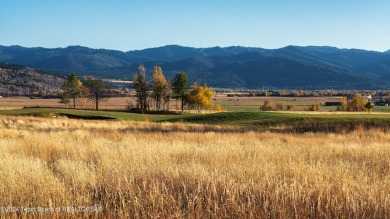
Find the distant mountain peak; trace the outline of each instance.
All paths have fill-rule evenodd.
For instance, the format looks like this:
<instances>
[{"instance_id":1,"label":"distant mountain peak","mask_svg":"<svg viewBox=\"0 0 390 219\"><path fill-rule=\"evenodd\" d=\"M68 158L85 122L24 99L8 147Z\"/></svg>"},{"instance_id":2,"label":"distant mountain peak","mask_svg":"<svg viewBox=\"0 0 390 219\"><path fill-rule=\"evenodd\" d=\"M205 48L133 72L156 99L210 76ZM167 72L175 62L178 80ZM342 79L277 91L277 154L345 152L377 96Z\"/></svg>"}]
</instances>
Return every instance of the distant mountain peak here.
<instances>
[{"instance_id":1,"label":"distant mountain peak","mask_svg":"<svg viewBox=\"0 0 390 219\"><path fill-rule=\"evenodd\" d=\"M82 49L80 48L85 49L92 49L94 48L89 48L84 46L78 45L70 45L65 48L72 49Z\"/></svg>"},{"instance_id":2,"label":"distant mountain peak","mask_svg":"<svg viewBox=\"0 0 390 219\"><path fill-rule=\"evenodd\" d=\"M72 45L67 47L64 49L70 51L75 52L86 52L95 51L96 49L86 47L78 45Z\"/></svg>"}]
</instances>

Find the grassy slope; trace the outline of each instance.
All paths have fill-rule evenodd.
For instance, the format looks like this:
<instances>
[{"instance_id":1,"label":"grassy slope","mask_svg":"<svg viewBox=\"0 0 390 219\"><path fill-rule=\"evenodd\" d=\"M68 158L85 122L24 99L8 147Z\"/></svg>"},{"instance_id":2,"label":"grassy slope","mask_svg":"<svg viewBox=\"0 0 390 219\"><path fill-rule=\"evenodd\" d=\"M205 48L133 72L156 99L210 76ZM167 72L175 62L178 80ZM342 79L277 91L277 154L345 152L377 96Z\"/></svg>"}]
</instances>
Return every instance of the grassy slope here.
<instances>
[{"instance_id":1,"label":"grassy slope","mask_svg":"<svg viewBox=\"0 0 390 219\"><path fill-rule=\"evenodd\" d=\"M202 115L186 114L159 115L157 114L140 114L123 112L103 111L77 110L53 108L28 108L19 110L6 110L0 111L0 115L27 116L50 117L57 115L64 115L70 118L87 119L105 119L143 121L166 122L181 122L205 124L220 125L233 125L242 130L257 130L280 129L294 131L346 131L353 130L360 127L371 128L378 128L386 130L390 130L390 115L386 114L298 114L288 113L266 112L228 112Z\"/></svg>"}]
</instances>

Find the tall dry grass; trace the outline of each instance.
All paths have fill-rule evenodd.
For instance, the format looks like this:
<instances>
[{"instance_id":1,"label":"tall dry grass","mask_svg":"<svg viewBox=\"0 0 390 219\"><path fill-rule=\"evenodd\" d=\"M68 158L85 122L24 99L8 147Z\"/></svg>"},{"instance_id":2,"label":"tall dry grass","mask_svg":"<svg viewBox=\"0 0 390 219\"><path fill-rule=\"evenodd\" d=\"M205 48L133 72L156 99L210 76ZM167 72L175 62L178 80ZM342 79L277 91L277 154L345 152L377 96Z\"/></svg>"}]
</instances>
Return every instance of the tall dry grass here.
<instances>
[{"instance_id":1,"label":"tall dry grass","mask_svg":"<svg viewBox=\"0 0 390 219\"><path fill-rule=\"evenodd\" d=\"M347 134L285 134L248 132L244 133L232 133L230 128L197 125L124 122L98 122L61 119L51 119L0 117L0 217L32 217L61 218L87 217L126 218L173 218L321 218L387 218L390 214L390 134L375 130L360 130Z\"/></svg>"}]
</instances>

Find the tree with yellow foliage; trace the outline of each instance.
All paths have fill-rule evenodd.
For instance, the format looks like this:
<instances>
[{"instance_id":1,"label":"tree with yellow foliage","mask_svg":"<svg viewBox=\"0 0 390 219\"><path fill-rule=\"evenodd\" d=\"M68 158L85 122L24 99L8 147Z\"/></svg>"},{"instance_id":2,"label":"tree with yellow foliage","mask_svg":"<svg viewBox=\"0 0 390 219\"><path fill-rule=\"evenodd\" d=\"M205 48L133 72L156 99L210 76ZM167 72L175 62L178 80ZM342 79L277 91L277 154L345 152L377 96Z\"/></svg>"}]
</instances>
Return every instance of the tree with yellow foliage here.
<instances>
[{"instance_id":1,"label":"tree with yellow foliage","mask_svg":"<svg viewBox=\"0 0 390 219\"><path fill-rule=\"evenodd\" d=\"M350 111L366 111L365 105L366 105L368 101L365 99L359 94L355 94L355 95L352 100L348 102L348 105L347 110Z\"/></svg>"},{"instance_id":2,"label":"tree with yellow foliage","mask_svg":"<svg viewBox=\"0 0 390 219\"><path fill-rule=\"evenodd\" d=\"M198 111L198 115L200 113L200 109L202 108L209 109L213 107L213 104L211 99L215 96L211 88L207 87L207 85L200 86L198 82L194 82L193 89L190 91L188 99L189 105L196 107Z\"/></svg>"},{"instance_id":3,"label":"tree with yellow foliage","mask_svg":"<svg viewBox=\"0 0 390 219\"><path fill-rule=\"evenodd\" d=\"M166 99L170 94L170 86L165 77L163 74L161 67L155 65L154 69L154 73L152 77L152 91L151 96L154 100L156 105L156 109L158 112L161 108L161 102Z\"/></svg>"},{"instance_id":4,"label":"tree with yellow foliage","mask_svg":"<svg viewBox=\"0 0 390 219\"><path fill-rule=\"evenodd\" d=\"M367 111L371 112L373 107L371 103L366 99L364 98L359 94L355 94L352 100L347 101L346 97L342 99L337 109L343 111L349 111L353 112L358 111Z\"/></svg>"},{"instance_id":5,"label":"tree with yellow foliage","mask_svg":"<svg viewBox=\"0 0 390 219\"><path fill-rule=\"evenodd\" d=\"M260 107L260 110L267 111L272 111L276 110L276 103L275 105L274 101L270 100L265 100L263 106Z\"/></svg>"},{"instance_id":6,"label":"tree with yellow foliage","mask_svg":"<svg viewBox=\"0 0 390 219\"><path fill-rule=\"evenodd\" d=\"M347 99L343 97L340 102L340 106L339 106L336 108L340 111L347 111L348 107L348 103Z\"/></svg>"}]
</instances>

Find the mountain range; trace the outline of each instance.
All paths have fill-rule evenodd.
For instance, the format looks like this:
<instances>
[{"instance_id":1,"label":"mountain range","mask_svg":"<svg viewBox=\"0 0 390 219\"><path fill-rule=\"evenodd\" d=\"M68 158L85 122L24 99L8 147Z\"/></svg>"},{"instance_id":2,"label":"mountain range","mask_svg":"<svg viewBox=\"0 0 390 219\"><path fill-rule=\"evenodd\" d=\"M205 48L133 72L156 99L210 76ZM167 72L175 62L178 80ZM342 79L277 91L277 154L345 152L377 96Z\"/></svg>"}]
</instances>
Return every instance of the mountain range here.
<instances>
[{"instance_id":1,"label":"mountain range","mask_svg":"<svg viewBox=\"0 0 390 219\"><path fill-rule=\"evenodd\" d=\"M104 78L123 79L129 79L136 72L139 65L143 64L147 69L147 76L152 74L153 66L157 65L161 66L167 78L172 78L177 73L183 71L189 75L190 81L199 81L213 87L230 88L250 88L254 89L265 88L294 89L390 89L390 51L380 52L355 49L342 49L326 46L289 46L278 49L268 49L238 46L224 47L196 48L173 45L166 46L125 52L105 49L95 49L79 46L71 46L64 48L56 48L52 49L39 47L29 48L18 46L0 46L0 62L20 64L31 68L49 71L53 74L64 76L74 72L81 76L90 75Z\"/></svg>"}]
</instances>

